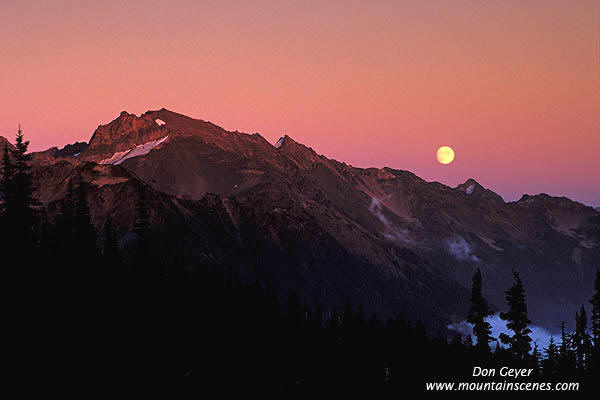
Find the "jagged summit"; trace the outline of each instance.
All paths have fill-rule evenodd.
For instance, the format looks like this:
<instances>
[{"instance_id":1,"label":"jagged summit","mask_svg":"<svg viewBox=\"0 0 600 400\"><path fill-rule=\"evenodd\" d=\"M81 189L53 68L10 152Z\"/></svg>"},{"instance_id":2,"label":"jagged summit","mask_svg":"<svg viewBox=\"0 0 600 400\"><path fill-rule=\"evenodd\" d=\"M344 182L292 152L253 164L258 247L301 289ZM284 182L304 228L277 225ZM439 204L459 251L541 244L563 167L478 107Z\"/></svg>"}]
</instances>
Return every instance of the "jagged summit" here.
<instances>
[{"instance_id":1,"label":"jagged summit","mask_svg":"<svg viewBox=\"0 0 600 400\"><path fill-rule=\"evenodd\" d=\"M521 198L514 203L523 207L531 207L552 209L555 208L566 208L589 209L590 207L578 202L563 196L554 196L544 193L540 193L535 195L524 194Z\"/></svg>"},{"instance_id":2,"label":"jagged summit","mask_svg":"<svg viewBox=\"0 0 600 400\"><path fill-rule=\"evenodd\" d=\"M59 158L72 156L76 157L80 155L82 151L87 150L88 144L84 142L76 142L74 143L65 145L62 149L57 149L53 156Z\"/></svg>"},{"instance_id":3,"label":"jagged summit","mask_svg":"<svg viewBox=\"0 0 600 400\"><path fill-rule=\"evenodd\" d=\"M466 193L466 194L476 196L474 197L484 198L491 201L500 202L504 202L501 196L490 190L485 188L481 185L473 178L469 178L463 183L457 186L456 189Z\"/></svg>"},{"instance_id":4,"label":"jagged summit","mask_svg":"<svg viewBox=\"0 0 600 400\"><path fill-rule=\"evenodd\" d=\"M285 140L285 136L280 138L279 138L275 144L274 146L277 148L281 148L283 145Z\"/></svg>"},{"instance_id":5,"label":"jagged summit","mask_svg":"<svg viewBox=\"0 0 600 400\"><path fill-rule=\"evenodd\" d=\"M138 117L123 110L119 116L114 120L105 125L99 125L90 140L88 148L84 152L85 157L91 159L101 159L106 156L114 153L128 150L136 145L158 139L167 135L166 129L156 123L148 113Z\"/></svg>"},{"instance_id":6,"label":"jagged summit","mask_svg":"<svg viewBox=\"0 0 600 400\"><path fill-rule=\"evenodd\" d=\"M470 178L468 180L461 184L457 186L457 189L463 191L468 194L473 194L473 193L477 187L480 190L484 188L475 180L476 179Z\"/></svg>"}]
</instances>

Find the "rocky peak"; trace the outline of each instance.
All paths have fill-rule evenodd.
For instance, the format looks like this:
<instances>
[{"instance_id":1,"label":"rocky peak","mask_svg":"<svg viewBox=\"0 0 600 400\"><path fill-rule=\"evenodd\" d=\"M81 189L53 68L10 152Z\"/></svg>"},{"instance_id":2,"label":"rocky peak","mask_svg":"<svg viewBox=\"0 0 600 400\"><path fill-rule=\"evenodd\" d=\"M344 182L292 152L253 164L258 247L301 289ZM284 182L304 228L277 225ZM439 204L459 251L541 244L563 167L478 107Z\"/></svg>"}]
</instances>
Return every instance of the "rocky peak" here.
<instances>
[{"instance_id":1,"label":"rocky peak","mask_svg":"<svg viewBox=\"0 0 600 400\"><path fill-rule=\"evenodd\" d=\"M281 154L283 154L288 158L295 162L301 169L310 169L317 161L325 161L326 159L318 154L311 148L301 144L292 139L291 137L286 134L278 140L275 146Z\"/></svg>"},{"instance_id":2,"label":"rocky peak","mask_svg":"<svg viewBox=\"0 0 600 400\"><path fill-rule=\"evenodd\" d=\"M54 157L61 158L61 157L78 156L82 152L88 148L88 144L84 142L77 142L65 145L63 148L55 150Z\"/></svg>"},{"instance_id":3,"label":"rocky peak","mask_svg":"<svg viewBox=\"0 0 600 400\"><path fill-rule=\"evenodd\" d=\"M128 150L138 145L162 138L168 135L168 128L166 123L158 118L153 116L151 112L138 117L134 114L130 114L125 111L120 113L119 117L105 125L100 125L94 133L85 152L85 157L93 160L112 155L116 152Z\"/></svg>"},{"instance_id":4,"label":"rocky peak","mask_svg":"<svg viewBox=\"0 0 600 400\"><path fill-rule=\"evenodd\" d=\"M491 201L498 202L504 202L501 196L490 190L485 188L481 185L473 178L469 178L463 183L457 186L456 189L464 192L469 195L480 198L484 198Z\"/></svg>"},{"instance_id":5,"label":"rocky peak","mask_svg":"<svg viewBox=\"0 0 600 400\"><path fill-rule=\"evenodd\" d=\"M580 203L571 200L566 197L551 196L551 195L544 193L540 193L535 195L523 194L521 198L516 202L517 205L524 206L534 207L555 208L571 208L588 209L588 207Z\"/></svg>"}]
</instances>

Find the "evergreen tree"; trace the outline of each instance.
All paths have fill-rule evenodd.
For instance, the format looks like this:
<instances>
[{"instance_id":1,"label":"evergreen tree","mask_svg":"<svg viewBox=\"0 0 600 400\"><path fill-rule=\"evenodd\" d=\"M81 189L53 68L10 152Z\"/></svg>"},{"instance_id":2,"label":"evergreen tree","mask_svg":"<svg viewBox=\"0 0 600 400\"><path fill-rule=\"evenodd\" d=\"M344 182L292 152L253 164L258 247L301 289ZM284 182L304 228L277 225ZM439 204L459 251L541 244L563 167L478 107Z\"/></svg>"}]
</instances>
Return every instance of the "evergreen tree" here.
<instances>
[{"instance_id":1,"label":"evergreen tree","mask_svg":"<svg viewBox=\"0 0 600 400\"><path fill-rule=\"evenodd\" d=\"M122 263L121 253L120 253L116 234L113 228L112 219L109 214L107 218L104 229L104 236L102 257L103 255L104 268L112 273L110 275L116 274L120 271Z\"/></svg>"},{"instance_id":2,"label":"evergreen tree","mask_svg":"<svg viewBox=\"0 0 600 400\"><path fill-rule=\"evenodd\" d=\"M600 351L600 268L596 272L595 284L594 288L595 292L590 303L592 304L591 325L591 330L593 338L594 348L596 352Z\"/></svg>"},{"instance_id":3,"label":"evergreen tree","mask_svg":"<svg viewBox=\"0 0 600 400\"><path fill-rule=\"evenodd\" d=\"M142 189L139 194L138 202L136 204L136 218L134 224L134 232L138 235L139 239L145 238L149 235L150 225L150 205L148 200L146 191Z\"/></svg>"},{"instance_id":4,"label":"evergreen tree","mask_svg":"<svg viewBox=\"0 0 600 400\"><path fill-rule=\"evenodd\" d=\"M3 158L2 156L3 163L2 178L0 181L3 189L5 202L6 200L6 196L12 194L12 190L10 188L14 173L13 162L11 158L11 153L6 143L3 150Z\"/></svg>"},{"instance_id":5,"label":"evergreen tree","mask_svg":"<svg viewBox=\"0 0 600 400\"><path fill-rule=\"evenodd\" d=\"M9 234L4 238L7 242L7 247L11 249L17 254L21 254L27 263L31 263L35 244L34 235L36 228L36 213L35 209L38 203L34 196L34 189L30 165L31 155L27 153L29 142L25 140L20 126L15 141L15 150L5 149L3 156L4 165L3 170L4 203L3 224Z\"/></svg>"},{"instance_id":6,"label":"evergreen tree","mask_svg":"<svg viewBox=\"0 0 600 400\"><path fill-rule=\"evenodd\" d=\"M505 293L509 311L500 313L501 320L507 321L506 325L509 330L513 331L512 337L503 333L499 336L502 343L507 344L512 355L518 360L525 360L528 356L531 349L531 338L529 335L532 331L527 327L531 322L528 318L526 300L523 285L518 272L513 271L514 284Z\"/></svg>"},{"instance_id":7,"label":"evergreen tree","mask_svg":"<svg viewBox=\"0 0 600 400\"><path fill-rule=\"evenodd\" d=\"M553 378L557 373L558 355L559 357L558 350L553 337L551 337L547 348L543 349L547 357L542 361L542 372L545 377Z\"/></svg>"},{"instance_id":8,"label":"evergreen tree","mask_svg":"<svg viewBox=\"0 0 600 400\"><path fill-rule=\"evenodd\" d=\"M6 205L12 203L10 196L13 196L12 184L14 172L13 164L8 146L5 143L3 154L3 165L2 176L0 182L0 189L3 195L0 205L0 249L2 249L2 254L7 254L7 250L3 250L3 248L10 249L9 243L10 233L10 227L7 214L6 213Z\"/></svg>"},{"instance_id":9,"label":"evergreen tree","mask_svg":"<svg viewBox=\"0 0 600 400\"><path fill-rule=\"evenodd\" d=\"M600 269L596 270L595 288L594 286L595 292L590 303L592 304L591 325L592 344L590 362L588 366L591 375L600 373Z\"/></svg>"},{"instance_id":10,"label":"evergreen tree","mask_svg":"<svg viewBox=\"0 0 600 400\"><path fill-rule=\"evenodd\" d=\"M576 363L577 370L583 371L585 368L587 359L591 352L590 339L587 330L587 315L585 309L582 305L579 313L575 313L576 328L572 338L572 346L575 351Z\"/></svg>"},{"instance_id":11,"label":"evergreen tree","mask_svg":"<svg viewBox=\"0 0 600 400\"><path fill-rule=\"evenodd\" d=\"M43 359L49 348L43 344L47 336L40 333L40 328L46 324L48 298L43 297L42 289L46 283L41 278L39 272L43 265L39 257L37 210L38 203L34 196L34 187L30 163L31 155L27 153L29 142L25 140L19 125L14 149L5 148L3 155L2 183L3 201L1 226L2 256L6 259L1 261L3 269L3 291L5 303L4 319L5 333L8 337L5 342L11 344L12 349L7 351L9 362L16 370L23 369L36 357L36 365L40 365L37 361ZM12 360L13 353L19 354Z\"/></svg>"},{"instance_id":12,"label":"evergreen tree","mask_svg":"<svg viewBox=\"0 0 600 400\"><path fill-rule=\"evenodd\" d=\"M473 347L473 342L472 337L471 335L467 335L465 339L464 344L467 349L467 350L471 350Z\"/></svg>"},{"instance_id":13,"label":"evergreen tree","mask_svg":"<svg viewBox=\"0 0 600 400\"><path fill-rule=\"evenodd\" d=\"M484 319L493 314L482 295L482 277L480 269L478 267L477 270L473 277L470 301L471 305L469 312L467 316L467 321L472 325L474 334L477 339L476 347L481 354L488 354L490 351L489 342L494 340L491 334L491 325Z\"/></svg>"},{"instance_id":14,"label":"evergreen tree","mask_svg":"<svg viewBox=\"0 0 600 400\"><path fill-rule=\"evenodd\" d=\"M450 347L454 352L459 353L463 348L462 336L459 332L451 339L450 343Z\"/></svg>"},{"instance_id":15,"label":"evergreen tree","mask_svg":"<svg viewBox=\"0 0 600 400\"><path fill-rule=\"evenodd\" d=\"M563 320L560 325L561 333L561 342L559 348L558 366L559 376L570 376L574 372L575 366L575 356L571 348L571 344L572 340L570 335L566 332L566 324Z\"/></svg>"},{"instance_id":16,"label":"evergreen tree","mask_svg":"<svg viewBox=\"0 0 600 400\"><path fill-rule=\"evenodd\" d=\"M532 360L532 365L535 371L539 371L540 364L542 359L542 355L538 345L537 341L535 341L531 356Z\"/></svg>"},{"instance_id":17,"label":"evergreen tree","mask_svg":"<svg viewBox=\"0 0 600 400\"><path fill-rule=\"evenodd\" d=\"M72 180L70 178L67 183L67 188L65 196L62 200L60 211L55 224L52 247L52 252L56 260L56 264L61 266L63 270L66 274L70 274L74 273L74 267L75 261L71 253L73 250L75 242L74 231L74 214L75 192Z\"/></svg>"},{"instance_id":18,"label":"evergreen tree","mask_svg":"<svg viewBox=\"0 0 600 400\"><path fill-rule=\"evenodd\" d=\"M160 269L157 261L152 257L151 238L151 205L145 188L141 188L139 192L139 197L136 206L136 217L133 231L137 234L136 249L136 254L134 266L134 270L137 277L143 285L148 287L156 285L160 282L161 278Z\"/></svg>"},{"instance_id":19,"label":"evergreen tree","mask_svg":"<svg viewBox=\"0 0 600 400\"><path fill-rule=\"evenodd\" d=\"M73 226L75 251L82 261L84 259L93 267L97 266L99 259L99 254L96 233L94 226L92 222L87 197L87 193L88 187L86 182L80 176L75 189L75 194L73 214Z\"/></svg>"}]
</instances>

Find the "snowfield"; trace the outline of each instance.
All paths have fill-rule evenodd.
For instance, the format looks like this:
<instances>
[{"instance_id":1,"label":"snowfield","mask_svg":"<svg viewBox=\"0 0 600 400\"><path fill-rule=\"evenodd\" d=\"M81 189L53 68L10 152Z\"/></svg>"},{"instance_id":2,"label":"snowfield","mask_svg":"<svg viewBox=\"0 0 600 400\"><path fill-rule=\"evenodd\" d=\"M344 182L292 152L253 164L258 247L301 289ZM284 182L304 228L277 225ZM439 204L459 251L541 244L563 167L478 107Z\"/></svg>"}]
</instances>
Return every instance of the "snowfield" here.
<instances>
[{"instance_id":1,"label":"snowfield","mask_svg":"<svg viewBox=\"0 0 600 400\"><path fill-rule=\"evenodd\" d=\"M162 143L168 138L168 134L167 136L157 140L138 145L131 149L113 154L110 158L104 159L100 161L100 164L108 164L117 165L121 163L130 158L148 154L149 152Z\"/></svg>"},{"instance_id":2,"label":"snowfield","mask_svg":"<svg viewBox=\"0 0 600 400\"><path fill-rule=\"evenodd\" d=\"M162 126L166 124L166 122L164 122L164 121L160 119L156 119L155 122L158 124L156 125Z\"/></svg>"}]
</instances>

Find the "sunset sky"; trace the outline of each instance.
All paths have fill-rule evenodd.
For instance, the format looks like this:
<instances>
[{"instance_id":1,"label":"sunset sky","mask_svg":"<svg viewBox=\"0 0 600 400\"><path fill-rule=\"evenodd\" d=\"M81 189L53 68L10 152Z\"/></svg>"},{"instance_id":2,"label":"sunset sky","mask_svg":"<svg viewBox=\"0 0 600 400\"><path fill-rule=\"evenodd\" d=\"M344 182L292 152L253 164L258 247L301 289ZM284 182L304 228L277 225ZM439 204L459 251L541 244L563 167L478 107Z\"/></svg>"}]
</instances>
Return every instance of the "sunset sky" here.
<instances>
[{"instance_id":1,"label":"sunset sky","mask_svg":"<svg viewBox=\"0 0 600 400\"><path fill-rule=\"evenodd\" d=\"M116 118L122 109L137 114L163 107L217 124L229 130L260 133L272 143L285 133L325 155L356 166L387 166L411 171L424 178L453 186L471 177L510 200L541 192L568 197L596 207L600 206L600 0L482 1L216 1L1 1L0 11L0 134L12 140L20 121L34 151L89 139L97 126ZM435 160L436 149L444 144L455 148L456 161L444 167Z\"/></svg>"}]
</instances>

